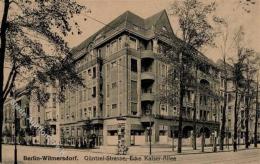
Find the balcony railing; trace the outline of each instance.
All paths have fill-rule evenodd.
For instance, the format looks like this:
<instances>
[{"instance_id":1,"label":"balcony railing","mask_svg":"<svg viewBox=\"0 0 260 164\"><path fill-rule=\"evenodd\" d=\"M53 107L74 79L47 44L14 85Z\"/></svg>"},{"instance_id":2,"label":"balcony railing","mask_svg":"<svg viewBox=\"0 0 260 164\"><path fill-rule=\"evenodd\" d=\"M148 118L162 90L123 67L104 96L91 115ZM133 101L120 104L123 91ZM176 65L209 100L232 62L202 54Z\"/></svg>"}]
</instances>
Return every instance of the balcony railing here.
<instances>
[{"instance_id":1,"label":"balcony railing","mask_svg":"<svg viewBox=\"0 0 260 164\"><path fill-rule=\"evenodd\" d=\"M155 76L153 72L143 72L141 75L141 79L144 80L155 80Z\"/></svg>"},{"instance_id":2,"label":"balcony railing","mask_svg":"<svg viewBox=\"0 0 260 164\"><path fill-rule=\"evenodd\" d=\"M153 93L142 93L142 95L141 100L144 101L154 101L155 98Z\"/></svg>"}]
</instances>

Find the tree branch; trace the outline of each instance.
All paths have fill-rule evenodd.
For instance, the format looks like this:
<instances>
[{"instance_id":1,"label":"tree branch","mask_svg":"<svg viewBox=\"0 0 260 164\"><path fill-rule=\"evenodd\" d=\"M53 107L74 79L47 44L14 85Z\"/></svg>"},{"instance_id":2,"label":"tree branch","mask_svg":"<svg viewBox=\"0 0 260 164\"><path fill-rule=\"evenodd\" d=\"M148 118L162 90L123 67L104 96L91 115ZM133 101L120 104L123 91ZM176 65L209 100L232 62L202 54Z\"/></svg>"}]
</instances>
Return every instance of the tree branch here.
<instances>
[{"instance_id":1,"label":"tree branch","mask_svg":"<svg viewBox=\"0 0 260 164\"><path fill-rule=\"evenodd\" d=\"M7 98L8 94L12 88L12 86L15 80L17 74L17 70L16 72L15 68L12 76L9 81L9 83L10 83L8 87L6 84L6 87L4 91L3 101L4 100Z\"/></svg>"}]
</instances>

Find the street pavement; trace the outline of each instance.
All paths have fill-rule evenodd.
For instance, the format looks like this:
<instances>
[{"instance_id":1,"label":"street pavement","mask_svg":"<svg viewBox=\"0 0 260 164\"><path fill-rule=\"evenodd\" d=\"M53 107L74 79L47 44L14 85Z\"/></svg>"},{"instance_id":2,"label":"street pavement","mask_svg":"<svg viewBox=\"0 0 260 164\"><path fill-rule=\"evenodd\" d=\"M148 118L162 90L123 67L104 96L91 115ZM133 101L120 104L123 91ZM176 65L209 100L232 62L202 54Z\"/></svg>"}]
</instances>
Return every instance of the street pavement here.
<instances>
[{"instance_id":1,"label":"street pavement","mask_svg":"<svg viewBox=\"0 0 260 164\"><path fill-rule=\"evenodd\" d=\"M197 150L193 150L189 147L183 147L183 151L181 154L177 154L175 149L174 153L170 147L156 147L152 148L152 156L148 156L149 152L149 147L147 146L142 147L138 146L134 146L129 148L128 155L124 156L116 155L116 147L110 146L106 147L102 147L98 149L64 149L63 152L64 152L63 156L70 160L53 160L55 159L46 156L57 157L61 156L58 149L47 147L26 146L22 146L18 146L18 158L19 164L33 164L60 163L64 164L71 163L93 163L97 164L102 163L109 164L126 163L124 162L146 164L155 163L198 164L238 164L242 163L251 164L256 164L260 163L260 148L259 148L241 149L245 146L240 146L240 150L238 152L234 152L230 149L225 148L225 151L221 152L213 153L211 147L206 147L203 154L199 146ZM14 154L14 145L3 145L3 164L13 164ZM45 160L44 158L50 158Z\"/></svg>"}]
</instances>

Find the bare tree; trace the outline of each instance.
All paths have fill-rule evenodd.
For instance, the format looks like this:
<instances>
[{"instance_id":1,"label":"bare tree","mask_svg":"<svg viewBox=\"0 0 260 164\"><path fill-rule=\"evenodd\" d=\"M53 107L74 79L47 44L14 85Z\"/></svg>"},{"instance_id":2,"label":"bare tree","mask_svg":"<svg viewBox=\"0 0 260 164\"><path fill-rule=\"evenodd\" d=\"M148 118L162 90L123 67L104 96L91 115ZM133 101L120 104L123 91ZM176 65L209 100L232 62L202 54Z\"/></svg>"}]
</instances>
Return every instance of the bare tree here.
<instances>
[{"instance_id":1,"label":"bare tree","mask_svg":"<svg viewBox=\"0 0 260 164\"><path fill-rule=\"evenodd\" d=\"M221 78L223 78L224 87L223 94L224 92L223 101L223 108L221 109L222 113L221 125L220 132L220 150L223 150L224 148L224 143L226 123L226 117L227 99L227 86L228 78L227 57L227 53L229 49L228 45L229 33L229 29L227 21L225 19L217 17L216 18L215 16L214 21L218 26L219 29L218 29L221 42L220 42L221 44L217 46L220 48L220 52L222 56L223 63L221 63Z\"/></svg>"},{"instance_id":2,"label":"bare tree","mask_svg":"<svg viewBox=\"0 0 260 164\"><path fill-rule=\"evenodd\" d=\"M246 128L245 137L245 148L248 149L250 144L249 131L249 127L250 113L251 105L253 101L254 93L254 86L253 88L254 82L254 78L256 71L255 65L255 61L252 60L252 56L255 52L251 49L245 49L246 61L245 62L245 86L246 90L245 97L246 108L245 109L245 124Z\"/></svg>"},{"instance_id":3,"label":"bare tree","mask_svg":"<svg viewBox=\"0 0 260 164\"><path fill-rule=\"evenodd\" d=\"M235 88L235 92L234 117L234 125L233 129L234 133L233 144L233 151L236 151L237 149L237 144L238 122L238 110L240 105L238 104L238 100L239 92L240 88L243 88L244 76L243 77L244 67L244 63L246 58L246 54L244 52L243 43L244 33L242 28L241 26L235 35L234 39L235 47L237 55L237 59L236 62L233 62L233 68L231 80L232 80ZM245 93L241 93L239 94L243 94Z\"/></svg>"},{"instance_id":4,"label":"bare tree","mask_svg":"<svg viewBox=\"0 0 260 164\"><path fill-rule=\"evenodd\" d=\"M173 69L177 72L174 74L178 76L174 79L178 81L178 96L177 101L179 106L178 145L178 153L181 153L182 145L182 135L183 107L184 109L183 102L186 90L188 85L192 85L190 82L190 77L192 77L192 67L196 61L198 62L199 60L197 56L199 52L196 50L206 45L213 45L213 41L216 34L213 29L208 20L210 14L215 11L215 3L211 3L206 5L201 2L197 0L186 0L182 1L177 1L171 5L169 10L171 14L177 17L179 24L181 32L180 36L178 36L181 40L178 39L174 34L170 34L164 35L167 39L170 44L165 49L163 55L170 64L175 65ZM196 137L196 121L194 121L195 125L194 133L194 137ZM196 119L196 106L194 106L194 114ZM192 140L196 143L196 138ZM173 101L177 99L172 98Z\"/></svg>"},{"instance_id":5,"label":"bare tree","mask_svg":"<svg viewBox=\"0 0 260 164\"><path fill-rule=\"evenodd\" d=\"M73 85L82 84L81 79L77 74L75 67L75 62L68 46L64 38L69 34L75 32L79 34L81 33L78 23L73 20L73 16L81 13L85 8L73 0L54 1L14 0L3 0L3 14L1 23L0 68L0 135L2 138L3 114L3 105L12 87L17 79L24 79L30 82L27 88L28 94L34 92L42 103L42 97L46 98L44 90L40 86L45 84L47 82L55 85L57 80L59 84L58 88L60 94L59 98L62 99L62 91L63 89ZM0 144L0 164L2 161L2 144ZM7 78L3 76L8 67L10 68Z\"/></svg>"}]
</instances>

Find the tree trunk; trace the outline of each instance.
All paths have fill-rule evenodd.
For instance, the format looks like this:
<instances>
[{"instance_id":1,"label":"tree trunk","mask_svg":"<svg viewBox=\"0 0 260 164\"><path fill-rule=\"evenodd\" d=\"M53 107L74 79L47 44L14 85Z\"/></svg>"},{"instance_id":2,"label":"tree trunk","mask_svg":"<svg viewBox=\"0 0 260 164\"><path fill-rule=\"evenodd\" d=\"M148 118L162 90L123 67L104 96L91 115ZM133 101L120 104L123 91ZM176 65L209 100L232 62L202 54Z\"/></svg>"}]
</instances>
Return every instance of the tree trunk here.
<instances>
[{"instance_id":1,"label":"tree trunk","mask_svg":"<svg viewBox=\"0 0 260 164\"><path fill-rule=\"evenodd\" d=\"M259 106L258 97L259 87L258 89L259 85L259 79L258 78L259 78L257 74L257 85L256 88L257 86L256 91L256 103L255 118L255 122L254 137L254 147L257 147L258 138L257 135L258 131L257 133L258 125L258 112L259 108L258 110Z\"/></svg>"},{"instance_id":2,"label":"tree trunk","mask_svg":"<svg viewBox=\"0 0 260 164\"><path fill-rule=\"evenodd\" d=\"M238 93L238 87L236 83L235 97L235 101L234 114L234 131L233 146L233 150L234 152L237 151L237 124L238 118L237 107Z\"/></svg>"},{"instance_id":3,"label":"tree trunk","mask_svg":"<svg viewBox=\"0 0 260 164\"><path fill-rule=\"evenodd\" d=\"M179 102L179 118L178 135L178 147L177 152L180 153L182 152L182 135L183 131L182 127L183 111L183 102L185 91L185 87L183 83L184 81L183 82L184 66L182 60L182 54L180 54L180 66L181 70L180 68L179 80L180 84L179 85L180 89Z\"/></svg>"},{"instance_id":4,"label":"tree trunk","mask_svg":"<svg viewBox=\"0 0 260 164\"><path fill-rule=\"evenodd\" d=\"M178 134L178 148L177 152L180 153L182 152L182 123L183 115L182 117L183 113L183 102L184 92L184 88L182 84L179 86L181 86L180 91L180 96L179 100L180 98L180 102L179 109L180 107L179 112L179 119Z\"/></svg>"},{"instance_id":5,"label":"tree trunk","mask_svg":"<svg viewBox=\"0 0 260 164\"><path fill-rule=\"evenodd\" d=\"M222 111L222 122L221 126L220 139L220 150L224 150L224 146L225 132L226 117L226 113L227 99L227 81L226 79L228 78L225 78L224 83L224 103Z\"/></svg>"},{"instance_id":6,"label":"tree trunk","mask_svg":"<svg viewBox=\"0 0 260 164\"><path fill-rule=\"evenodd\" d=\"M248 149L249 147L250 142L249 141L249 118L250 102L250 86L249 71L249 60L247 59L246 75L247 79L245 80L247 80L246 87L246 102L245 117L246 117L245 120L246 131L245 134L245 148Z\"/></svg>"},{"instance_id":7,"label":"tree trunk","mask_svg":"<svg viewBox=\"0 0 260 164\"><path fill-rule=\"evenodd\" d=\"M3 99L1 99L0 104L0 111L1 109L0 114L0 129L1 127L0 131L0 135L1 137L0 142L1 140L0 147L0 163L2 163L2 142L3 132L2 134L3 130L2 131L3 127L3 111L4 103Z\"/></svg>"},{"instance_id":8,"label":"tree trunk","mask_svg":"<svg viewBox=\"0 0 260 164\"><path fill-rule=\"evenodd\" d=\"M249 104L249 98L248 95L246 99L246 103L245 118L246 116L245 123L246 128L245 137L245 148L248 149L249 147L249 107L250 109Z\"/></svg>"},{"instance_id":9,"label":"tree trunk","mask_svg":"<svg viewBox=\"0 0 260 164\"><path fill-rule=\"evenodd\" d=\"M196 150L196 138L197 134L196 127L196 118L197 106L196 108L197 100L197 93L198 89L197 78L198 67L196 65L195 79L196 83L195 86L196 84L195 88L196 87L194 95L193 110L194 110L193 113L193 137L192 135L193 139L192 142L193 150Z\"/></svg>"},{"instance_id":10,"label":"tree trunk","mask_svg":"<svg viewBox=\"0 0 260 164\"><path fill-rule=\"evenodd\" d=\"M4 86L4 61L5 57L6 41L7 22L7 21L9 6L9 0L5 0L4 3L4 7L2 20L1 27L1 40L0 57L0 129L1 127L0 132L1 130L0 135L1 137L0 142L1 140L0 147L0 163L2 163L2 136L3 118L3 112L4 98L4 94L3 90Z\"/></svg>"}]
</instances>

